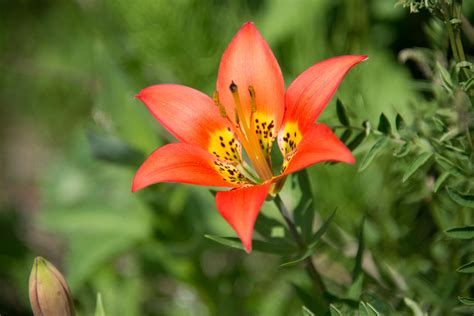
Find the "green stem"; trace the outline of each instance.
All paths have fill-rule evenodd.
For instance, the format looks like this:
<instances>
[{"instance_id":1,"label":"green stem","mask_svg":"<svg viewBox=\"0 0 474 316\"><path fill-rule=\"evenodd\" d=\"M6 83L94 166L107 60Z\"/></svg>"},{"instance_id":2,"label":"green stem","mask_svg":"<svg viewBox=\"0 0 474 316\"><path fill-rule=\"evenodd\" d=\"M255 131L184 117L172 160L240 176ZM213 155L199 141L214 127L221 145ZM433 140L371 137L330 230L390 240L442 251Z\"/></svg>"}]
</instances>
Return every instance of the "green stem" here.
<instances>
[{"instance_id":1,"label":"green stem","mask_svg":"<svg viewBox=\"0 0 474 316\"><path fill-rule=\"evenodd\" d=\"M450 11L445 17L445 23L447 27L448 34L451 48L453 55L457 63L464 62L466 61L463 47L461 39L461 33L460 24L453 25L450 20L456 19L460 21L462 17L461 14L462 1L454 1L451 5ZM461 78L463 81L467 80L471 77L471 73L467 68L463 67L461 70Z\"/></svg>"},{"instance_id":2,"label":"green stem","mask_svg":"<svg viewBox=\"0 0 474 316\"><path fill-rule=\"evenodd\" d=\"M285 205L278 194L274 197L274 202L279 210L282 216L287 224L291 234L300 249L304 250L306 245L298 232L295 224ZM322 295L326 291L326 287L319 273L313 263L310 257L305 260L306 269L315 286L319 291Z\"/></svg>"}]
</instances>

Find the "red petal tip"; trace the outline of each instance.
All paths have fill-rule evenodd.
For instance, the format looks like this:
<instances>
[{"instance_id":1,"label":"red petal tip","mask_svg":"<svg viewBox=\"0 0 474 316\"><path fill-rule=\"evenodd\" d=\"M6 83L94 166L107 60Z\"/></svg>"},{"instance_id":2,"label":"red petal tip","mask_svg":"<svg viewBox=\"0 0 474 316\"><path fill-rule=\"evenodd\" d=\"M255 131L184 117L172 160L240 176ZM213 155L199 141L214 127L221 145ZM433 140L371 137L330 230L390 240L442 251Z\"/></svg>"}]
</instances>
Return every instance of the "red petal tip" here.
<instances>
[{"instance_id":1,"label":"red petal tip","mask_svg":"<svg viewBox=\"0 0 474 316\"><path fill-rule=\"evenodd\" d=\"M135 176L134 179L133 178L132 183L131 192L134 193L140 190L141 189L143 188L141 186L140 188L137 184L135 180Z\"/></svg>"},{"instance_id":2,"label":"red petal tip","mask_svg":"<svg viewBox=\"0 0 474 316\"><path fill-rule=\"evenodd\" d=\"M247 254L250 254L252 250L252 247L251 242L248 244L244 245L244 249Z\"/></svg>"},{"instance_id":3,"label":"red petal tip","mask_svg":"<svg viewBox=\"0 0 474 316\"><path fill-rule=\"evenodd\" d=\"M244 23L241 28L248 27L255 27L254 22L250 21L248 21Z\"/></svg>"},{"instance_id":4,"label":"red petal tip","mask_svg":"<svg viewBox=\"0 0 474 316\"><path fill-rule=\"evenodd\" d=\"M354 156L352 155L351 159L346 162L346 163L351 164L355 164L356 162L356 160Z\"/></svg>"},{"instance_id":5,"label":"red petal tip","mask_svg":"<svg viewBox=\"0 0 474 316\"><path fill-rule=\"evenodd\" d=\"M142 98L142 91L141 91L135 95L134 98L140 100L141 102Z\"/></svg>"}]
</instances>

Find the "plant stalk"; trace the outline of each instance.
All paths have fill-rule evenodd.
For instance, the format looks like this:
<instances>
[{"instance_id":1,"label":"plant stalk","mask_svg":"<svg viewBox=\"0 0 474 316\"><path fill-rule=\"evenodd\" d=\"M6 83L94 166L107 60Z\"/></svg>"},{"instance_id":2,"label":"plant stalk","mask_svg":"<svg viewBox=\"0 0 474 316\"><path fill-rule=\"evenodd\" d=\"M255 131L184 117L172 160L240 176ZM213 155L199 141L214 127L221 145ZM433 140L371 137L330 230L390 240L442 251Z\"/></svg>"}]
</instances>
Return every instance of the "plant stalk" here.
<instances>
[{"instance_id":1,"label":"plant stalk","mask_svg":"<svg viewBox=\"0 0 474 316\"><path fill-rule=\"evenodd\" d=\"M454 25L451 21L454 19L461 21L462 17L461 13L462 1L453 1L450 8L451 14L448 14L448 16L445 16L445 23L447 28L451 49L454 57L457 63L466 62L465 55L461 39L461 29L460 24ZM470 71L465 67L461 67L461 79L464 81L468 80L471 76Z\"/></svg>"},{"instance_id":2,"label":"plant stalk","mask_svg":"<svg viewBox=\"0 0 474 316\"><path fill-rule=\"evenodd\" d=\"M289 213L288 210L279 195L278 193L274 198L274 202L288 226L290 232L293 238L298 245L302 250L305 249L305 244L303 240L298 232L295 224L292 217ZM326 292L326 287L320 275L312 261L310 257L304 260L305 264L306 270L308 274L312 280L315 286L320 292L322 294Z\"/></svg>"}]
</instances>

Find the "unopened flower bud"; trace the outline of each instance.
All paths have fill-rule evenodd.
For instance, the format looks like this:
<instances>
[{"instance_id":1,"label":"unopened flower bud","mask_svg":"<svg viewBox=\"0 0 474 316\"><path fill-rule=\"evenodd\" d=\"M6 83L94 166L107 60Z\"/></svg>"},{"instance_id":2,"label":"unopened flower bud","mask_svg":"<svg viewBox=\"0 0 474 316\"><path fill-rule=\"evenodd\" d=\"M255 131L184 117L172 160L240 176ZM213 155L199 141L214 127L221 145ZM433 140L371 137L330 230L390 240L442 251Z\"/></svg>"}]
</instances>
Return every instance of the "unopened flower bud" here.
<instances>
[{"instance_id":1,"label":"unopened flower bud","mask_svg":"<svg viewBox=\"0 0 474 316\"><path fill-rule=\"evenodd\" d=\"M31 306L35 316L74 316L75 313L71 294L67 284L61 273L48 261L41 257L37 257L34 262L29 281L29 293Z\"/></svg>"}]
</instances>

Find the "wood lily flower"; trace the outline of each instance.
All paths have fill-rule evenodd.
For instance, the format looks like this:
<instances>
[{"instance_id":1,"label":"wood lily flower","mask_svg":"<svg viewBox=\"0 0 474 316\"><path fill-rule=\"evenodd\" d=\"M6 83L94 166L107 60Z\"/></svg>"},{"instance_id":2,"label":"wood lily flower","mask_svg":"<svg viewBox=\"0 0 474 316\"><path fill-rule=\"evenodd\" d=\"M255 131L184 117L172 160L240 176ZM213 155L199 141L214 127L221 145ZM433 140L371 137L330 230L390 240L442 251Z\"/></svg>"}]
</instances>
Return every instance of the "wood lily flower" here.
<instances>
[{"instance_id":1,"label":"wood lily flower","mask_svg":"<svg viewBox=\"0 0 474 316\"><path fill-rule=\"evenodd\" d=\"M349 150L326 125L314 123L351 67L364 60L367 56L341 56L328 59L314 65L298 76L285 92L281 70L270 48L252 23L245 23L225 51L220 64L215 92L213 98L189 87L171 84L154 85L142 90L137 96L161 124L180 141L163 146L154 151L138 170L133 180L132 192L158 182L176 182L207 186L228 187L232 190L217 192L216 205L219 212L235 231L241 240L247 252L251 251L252 232L257 215L268 194L275 194L286 175L322 161L331 161L354 163L355 159ZM275 176L272 170L271 149L275 139L283 156L281 171Z\"/></svg>"}]
</instances>

